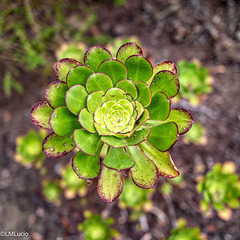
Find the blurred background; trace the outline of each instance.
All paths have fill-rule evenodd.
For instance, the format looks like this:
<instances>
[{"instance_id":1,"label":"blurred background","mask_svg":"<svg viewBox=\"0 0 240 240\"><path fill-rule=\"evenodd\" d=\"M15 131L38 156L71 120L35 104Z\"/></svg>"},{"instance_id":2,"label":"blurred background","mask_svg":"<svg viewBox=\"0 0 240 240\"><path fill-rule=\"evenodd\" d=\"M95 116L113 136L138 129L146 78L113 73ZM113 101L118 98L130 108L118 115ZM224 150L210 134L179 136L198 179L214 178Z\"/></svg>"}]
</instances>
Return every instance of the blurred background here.
<instances>
[{"instance_id":1,"label":"blurred background","mask_svg":"<svg viewBox=\"0 0 240 240\"><path fill-rule=\"evenodd\" d=\"M29 236L22 239L45 240L106 239L124 239L159 240L163 239L180 240L206 239L215 240L240 240L239 221L240 217L239 204L240 181L238 176L240 171L240 100L239 96L240 84L240 2L236 0L221 0L215 1L201 0L83 0L77 1L49 0L45 1L29 0L0 0L0 7L0 197L0 231L28 232ZM44 91L48 84L56 79L54 73L54 64L61 58L70 57L81 61L85 50L94 45L105 46L114 53L120 45L128 41L135 41L140 45L154 66L165 60L170 60L176 63L181 86L181 90L176 100L172 102L172 106L184 108L192 113L195 123L192 128L169 152L182 175L174 180L160 179L157 185L151 190L139 190L126 178L123 192L120 199L110 204L103 202L96 193L96 181L88 183L76 177L70 167L70 156L60 159L45 158L41 151L41 142L48 133L37 128L30 122L30 111L34 104L44 100ZM1 239L12 238L1 235Z\"/></svg>"}]
</instances>

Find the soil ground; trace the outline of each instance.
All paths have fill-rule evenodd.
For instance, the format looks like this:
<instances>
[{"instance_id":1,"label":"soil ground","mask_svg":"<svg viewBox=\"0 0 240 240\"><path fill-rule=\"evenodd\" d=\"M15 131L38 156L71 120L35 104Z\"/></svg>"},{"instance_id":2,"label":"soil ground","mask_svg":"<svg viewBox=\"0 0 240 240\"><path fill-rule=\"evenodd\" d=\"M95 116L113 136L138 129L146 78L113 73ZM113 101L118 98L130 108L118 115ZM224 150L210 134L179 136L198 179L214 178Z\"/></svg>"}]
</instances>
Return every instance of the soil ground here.
<instances>
[{"instance_id":1,"label":"soil ground","mask_svg":"<svg viewBox=\"0 0 240 240\"><path fill-rule=\"evenodd\" d=\"M240 174L240 100L239 96L240 84L239 78L240 68L240 1L209 1L205 0L177 1L172 0L170 5L168 1L144 1L130 0L124 6L116 8L112 2L98 5L98 19L97 27L100 32L114 37L135 35L139 38L151 59L155 59L155 64L167 59L177 62L183 58L189 60L197 57L203 65L208 67L214 79L213 91L207 99L198 107L192 107L184 101L180 102L178 106L188 109L193 115L195 121L201 121L207 130L207 146L198 146L184 143L180 140L170 151L174 161L186 180L186 187L182 189L175 187L169 199L162 197L161 193L156 191L153 198L157 213L146 213L145 230L138 230L139 223L130 221L127 211L119 209L117 203L109 204L102 202L96 192L96 183L91 184L86 206L77 198L73 200L63 199L61 208L47 202L41 193L41 183L42 178L38 171L33 168L26 169L12 160L15 149L15 139L18 135L25 134L28 129L34 128L29 119L31 108L37 102L43 100L44 90L48 82L53 81L54 75L48 79L42 80L41 71L37 73L21 72L25 91L24 98L16 93L9 99L4 98L2 92L0 99L0 132L1 136L0 167L0 230L6 230L25 231L31 234L31 239L38 240L66 239L67 240L82 239L82 235L77 231L76 225L83 220L83 211L87 208L98 214L104 211L110 216L115 218L115 228L119 230L123 239L159 240L168 237L176 219L182 217L188 220L188 226L199 226L202 232L206 234L210 240L240 240L239 220L240 216L240 210L235 210L232 218L228 221L221 220L215 212L210 218L204 218L198 208L201 197L195 190L196 182L194 168L202 162L209 169L217 162L234 161ZM61 160L46 159L45 164L54 170L54 166L58 163L68 163L71 157L67 157ZM159 181L159 186L165 181L162 177Z\"/></svg>"}]
</instances>

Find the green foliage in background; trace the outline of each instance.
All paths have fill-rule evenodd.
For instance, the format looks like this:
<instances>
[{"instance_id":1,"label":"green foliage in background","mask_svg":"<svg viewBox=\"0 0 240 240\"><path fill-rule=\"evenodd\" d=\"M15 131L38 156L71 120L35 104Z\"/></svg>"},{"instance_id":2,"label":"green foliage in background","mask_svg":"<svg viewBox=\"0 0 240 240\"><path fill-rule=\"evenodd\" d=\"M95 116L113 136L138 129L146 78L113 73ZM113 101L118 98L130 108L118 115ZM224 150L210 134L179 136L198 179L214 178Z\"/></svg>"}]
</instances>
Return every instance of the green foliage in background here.
<instances>
[{"instance_id":1,"label":"green foliage in background","mask_svg":"<svg viewBox=\"0 0 240 240\"><path fill-rule=\"evenodd\" d=\"M177 223L177 227L172 230L171 232L171 236L165 240L204 240L206 239L201 233L199 228L198 227L194 227L190 228L191 227L186 227L187 223L188 222L184 219L179 219Z\"/></svg>"},{"instance_id":2,"label":"green foliage in background","mask_svg":"<svg viewBox=\"0 0 240 240\"><path fill-rule=\"evenodd\" d=\"M46 199L49 202L53 203L58 206L61 204L61 197L63 192L59 185L59 184L58 180L51 181L49 180L44 180L42 183L42 191L43 195Z\"/></svg>"},{"instance_id":3,"label":"green foliage in background","mask_svg":"<svg viewBox=\"0 0 240 240\"><path fill-rule=\"evenodd\" d=\"M43 139L47 136L47 131L41 128L38 132L34 130L29 130L27 134L20 136L17 137L16 142L16 152L14 156L15 161L16 161L20 163L25 166L30 166L34 165L35 167L40 168L42 165L43 161L45 158L45 156L42 151L42 143Z\"/></svg>"},{"instance_id":4,"label":"green foliage in background","mask_svg":"<svg viewBox=\"0 0 240 240\"><path fill-rule=\"evenodd\" d=\"M192 127L189 132L187 132L184 136L184 141L187 143L192 143L196 145L205 145L207 142L206 132L206 128L199 122L194 122L194 125L193 123Z\"/></svg>"},{"instance_id":5,"label":"green foliage in background","mask_svg":"<svg viewBox=\"0 0 240 240\"><path fill-rule=\"evenodd\" d=\"M23 94L24 90L23 86L18 82L10 71L6 71L8 72L5 72L5 74L3 78L3 86L4 92L6 97L11 97L12 93L12 89L13 89L19 93L19 94ZM16 74L17 72L15 69L14 73Z\"/></svg>"},{"instance_id":6,"label":"green foliage in background","mask_svg":"<svg viewBox=\"0 0 240 240\"><path fill-rule=\"evenodd\" d=\"M209 94L212 90L212 77L210 76L207 68L200 66L200 64L196 61L192 61L188 62L184 60L178 62L177 66L178 70L178 75L181 80L181 86L178 98L184 98L188 100L193 106L195 106L199 105L200 101L203 100L205 95Z\"/></svg>"},{"instance_id":7,"label":"green foliage in background","mask_svg":"<svg viewBox=\"0 0 240 240\"><path fill-rule=\"evenodd\" d=\"M126 178L124 182L124 186L123 191L119 199L119 207L123 209L127 208L131 210L130 215L131 220L135 221L139 219L140 216L144 214L144 212L147 212L151 210L153 205L153 202L151 201L151 197L153 193L153 189L143 189L136 186L130 178Z\"/></svg>"},{"instance_id":8,"label":"green foliage in background","mask_svg":"<svg viewBox=\"0 0 240 240\"><path fill-rule=\"evenodd\" d=\"M84 222L79 224L78 226L78 230L84 234L84 239L87 240L109 240L113 239L119 235L118 231L117 231L109 226L113 224L114 220L111 218L104 219L99 215L92 214L90 211L85 211L84 216L85 214L85 218L86 218Z\"/></svg>"},{"instance_id":9,"label":"green foliage in background","mask_svg":"<svg viewBox=\"0 0 240 240\"><path fill-rule=\"evenodd\" d=\"M203 199L201 200L200 207L203 212L207 212L213 207L217 212L220 218L227 220L231 219L232 213L231 208L235 209L239 208L240 204L239 200L240 194L240 183L238 175L236 173L236 165L232 162L226 162L223 164L215 164L212 170L209 171L199 182L197 186L198 191L203 194Z\"/></svg>"}]
</instances>

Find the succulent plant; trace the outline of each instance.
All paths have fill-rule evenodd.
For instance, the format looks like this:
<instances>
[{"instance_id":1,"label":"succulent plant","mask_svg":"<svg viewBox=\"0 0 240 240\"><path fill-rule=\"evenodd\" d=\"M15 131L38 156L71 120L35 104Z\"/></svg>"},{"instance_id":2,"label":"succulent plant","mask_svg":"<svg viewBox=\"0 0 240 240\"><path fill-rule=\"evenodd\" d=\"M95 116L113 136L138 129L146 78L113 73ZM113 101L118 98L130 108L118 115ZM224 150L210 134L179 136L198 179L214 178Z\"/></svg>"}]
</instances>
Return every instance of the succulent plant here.
<instances>
[{"instance_id":1,"label":"succulent plant","mask_svg":"<svg viewBox=\"0 0 240 240\"><path fill-rule=\"evenodd\" d=\"M113 239L119 236L119 232L116 230L112 228L110 228L110 224L111 226L115 220L111 218L104 219L99 215L94 214L89 211L85 211L84 213L86 220L82 223L78 224L78 230L84 233L84 239L87 240L108 240Z\"/></svg>"},{"instance_id":2,"label":"succulent plant","mask_svg":"<svg viewBox=\"0 0 240 240\"><path fill-rule=\"evenodd\" d=\"M43 151L47 157L57 158L65 156L75 148L79 150L72 159L72 168L81 179L92 180L98 177L98 191L100 198L107 202L112 202L118 198L123 188L123 181L121 171L130 169L131 176L135 184L140 187L146 189L152 188L157 183L159 176L171 178L178 176L179 172L173 162L167 150L171 148L181 135L187 132L191 127L193 121L190 113L183 109L171 109L171 99L179 92L179 82L175 64L170 61L163 62L153 68L151 63L143 56L141 48L134 43L129 42L123 45L118 49L115 60L107 49L97 46L92 47L84 53L83 64L73 59L62 59L56 63L55 71L58 80L53 82L46 88L45 95L46 100L38 103L31 109L31 120L35 125L53 131L43 140Z\"/></svg>"},{"instance_id":3,"label":"succulent plant","mask_svg":"<svg viewBox=\"0 0 240 240\"><path fill-rule=\"evenodd\" d=\"M34 130L29 130L27 134L19 136L16 139L16 152L14 156L14 161L18 162L27 167L28 166L34 166L39 169L42 165L43 161L45 158L45 156L42 151L42 142L46 136L47 135L47 131L43 129L39 129L41 130L38 132Z\"/></svg>"},{"instance_id":4,"label":"succulent plant","mask_svg":"<svg viewBox=\"0 0 240 240\"><path fill-rule=\"evenodd\" d=\"M182 97L186 99L194 106L195 106L199 105L200 101L204 99L204 97L212 91L212 84L213 80L211 76L209 74L208 69L200 65L199 61L196 61L198 60L188 62L184 60L178 62L177 66L178 70L178 75L181 80L181 89L177 98Z\"/></svg>"},{"instance_id":5,"label":"succulent plant","mask_svg":"<svg viewBox=\"0 0 240 240\"><path fill-rule=\"evenodd\" d=\"M232 217L232 212L231 208L235 209L240 207L240 182L237 174L236 173L236 165L232 162L225 162L223 165L219 164L215 164L212 170L207 173L205 177L200 180L197 186L197 190L201 193L203 193L203 198L200 203L200 208L203 213L207 212L207 211L211 210L211 205L217 212L219 217L224 220L228 220Z\"/></svg>"},{"instance_id":6,"label":"succulent plant","mask_svg":"<svg viewBox=\"0 0 240 240\"><path fill-rule=\"evenodd\" d=\"M42 192L44 196L47 200L47 201L52 203L58 206L61 204L61 200L62 190L59 185L59 182L56 180L53 181L45 180L42 183Z\"/></svg>"},{"instance_id":7,"label":"succulent plant","mask_svg":"<svg viewBox=\"0 0 240 240\"><path fill-rule=\"evenodd\" d=\"M188 222L184 219L180 218L181 219L178 219L176 228L172 229L171 234L171 236L165 240L206 240L206 236L202 234L201 233L199 228L197 227L186 227L187 223Z\"/></svg>"}]
</instances>

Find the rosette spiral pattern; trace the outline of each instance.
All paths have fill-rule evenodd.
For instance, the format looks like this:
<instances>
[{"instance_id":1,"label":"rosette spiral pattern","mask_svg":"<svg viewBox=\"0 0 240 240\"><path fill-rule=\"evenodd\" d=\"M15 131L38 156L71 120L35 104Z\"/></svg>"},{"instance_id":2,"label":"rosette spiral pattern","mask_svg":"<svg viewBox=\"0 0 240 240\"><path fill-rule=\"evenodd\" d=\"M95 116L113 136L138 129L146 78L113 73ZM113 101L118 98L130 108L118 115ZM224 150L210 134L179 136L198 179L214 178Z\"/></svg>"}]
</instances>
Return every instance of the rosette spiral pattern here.
<instances>
[{"instance_id":1,"label":"rosette spiral pattern","mask_svg":"<svg viewBox=\"0 0 240 240\"><path fill-rule=\"evenodd\" d=\"M118 198L123 188L123 181L121 171L129 169L134 183L138 186L145 189L151 188L157 183L159 176L172 178L180 175L167 150L178 140L179 135L186 133L191 127L193 122L191 114L183 109L171 109L171 99L179 92L179 82L175 64L170 61L162 62L153 68L151 63L144 57L141 48L134 43L126 43L119 48L114 59L108 50L102 47L95 46L87 50L82 63L72 59L63 59L56 63L55 69L57 80L53 82L46 88L45 95L46 100L38 103L31 110L31 120L35 125L53 131L43 140L43 151L47 157L58 158L66 155L74 149L79 150L72 159L72 168L81 179L92 180L98 177L98 194L105 202L112 202Z\"/></svg>"}]
</instances>

